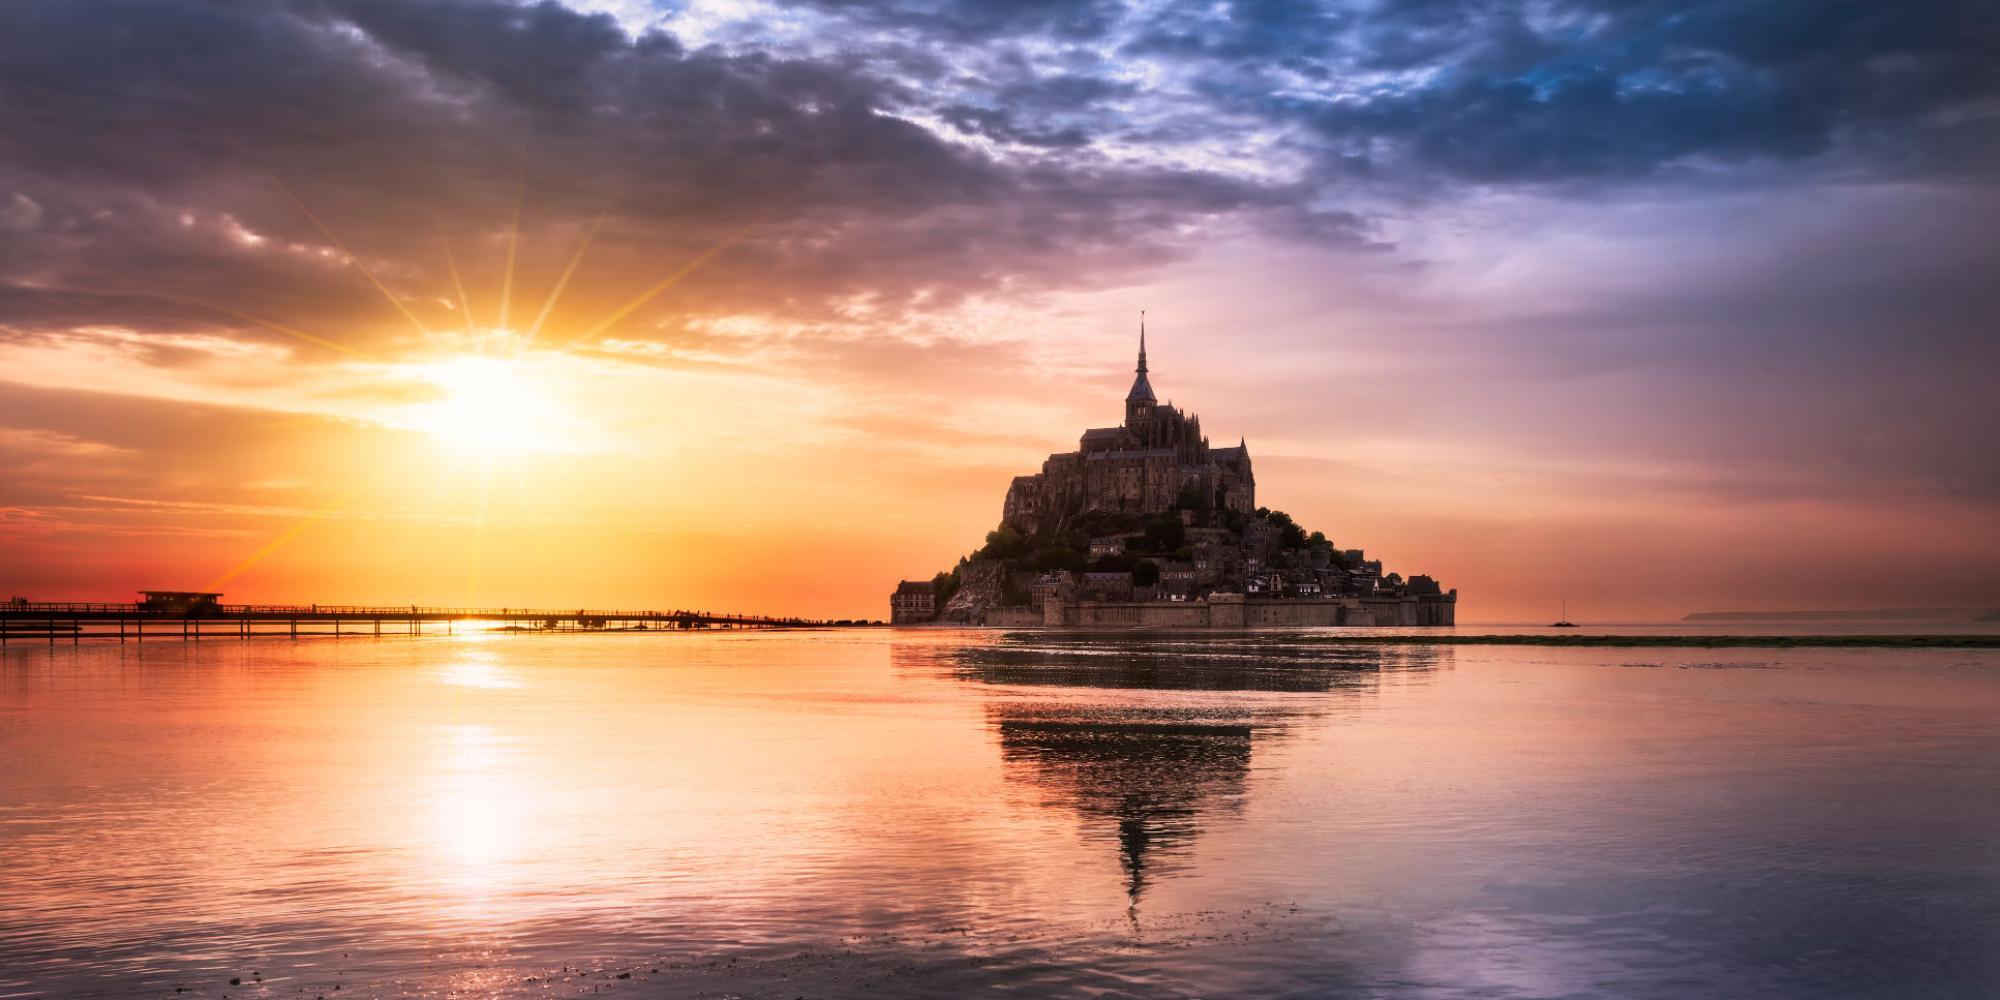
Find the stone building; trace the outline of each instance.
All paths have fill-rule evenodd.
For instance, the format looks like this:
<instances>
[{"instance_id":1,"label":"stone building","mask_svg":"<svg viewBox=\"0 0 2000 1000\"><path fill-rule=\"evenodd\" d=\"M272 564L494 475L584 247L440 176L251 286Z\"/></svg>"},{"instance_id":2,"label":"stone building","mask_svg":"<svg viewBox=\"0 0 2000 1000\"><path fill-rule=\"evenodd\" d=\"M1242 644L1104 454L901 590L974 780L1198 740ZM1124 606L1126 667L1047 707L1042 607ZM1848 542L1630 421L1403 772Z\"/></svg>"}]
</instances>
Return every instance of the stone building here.
<instances>
[{"instance_id":1,"label":"stone building","mask_svg":"<svg viewBox=\"0 0 2000 1000\"><path fill-rule=\"evenodd\" d=\"M931 621L937 614L935 585L929 581L906 581L900 582L891 599L891 623L896 624Z\"/></svg>"},{"instance_id":2,"label":"stone building","mask_svg":"<svg viewBox=\"0 0 2000 1000\"><path fill-rule=\"evenodd\" d=\"M1003 506L1003 523L1031 535L1055 521L1090 510L1155 515L1186 504L1247 514L1255 509L1255 482L1246 442L1233 447L1212 447L1202 432L1199 417L1158 402L1149 380L1144 331L1142 326L1135 379L1126 399L1123 422L1117 426L1085 430L1075 451L1050 455L1039 474L1014 477Z\"/></svg>"},{"instance_id":3,"label":"stone building","mask_svg":"<svg viewBox=\"0 0 2000 1000\"><path fill-rule=\"evenodd\" d=\"M1213 448L1203 433L1199 418L1159 401L1150 382L1143 322L1135 373L1119 425L1085 430L1075 450L1049 455L1036 474L1012 478L1005 498L1000 529L939 579L946 601L930 583L905 581L891 598L895 623L932 621L1003 627L1324 627L1450 625L1455 619L1456 594L1424 574L1405 581L1359 549L1340 549L1319 532L1309 532L1285 512L1259 508L1248 444Z\"/></svg>"}]
</instances>

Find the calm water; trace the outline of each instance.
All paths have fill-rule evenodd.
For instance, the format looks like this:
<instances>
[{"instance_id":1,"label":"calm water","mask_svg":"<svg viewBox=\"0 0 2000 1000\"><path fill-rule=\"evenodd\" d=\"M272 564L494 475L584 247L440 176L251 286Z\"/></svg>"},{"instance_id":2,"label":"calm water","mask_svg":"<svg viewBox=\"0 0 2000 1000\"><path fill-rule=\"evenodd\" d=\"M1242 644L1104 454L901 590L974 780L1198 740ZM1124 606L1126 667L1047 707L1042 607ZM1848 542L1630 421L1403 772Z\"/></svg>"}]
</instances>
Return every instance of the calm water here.
<instances>
[{"instance_id":1,"label":"calm water","mask_svg":"<svg viewBox=\"0 0 2000 1000\"><path fill-rule=\"evenodd\" d=\"M1696 997L1984 997L2000 995L2000 653L1937 651L1315 647L1284 635L1127 636L868 632L271 640L9 649L0 656L0 996L467 996L916 997L1007 991L1022 996Z\"/></svg>"}]
</instances>

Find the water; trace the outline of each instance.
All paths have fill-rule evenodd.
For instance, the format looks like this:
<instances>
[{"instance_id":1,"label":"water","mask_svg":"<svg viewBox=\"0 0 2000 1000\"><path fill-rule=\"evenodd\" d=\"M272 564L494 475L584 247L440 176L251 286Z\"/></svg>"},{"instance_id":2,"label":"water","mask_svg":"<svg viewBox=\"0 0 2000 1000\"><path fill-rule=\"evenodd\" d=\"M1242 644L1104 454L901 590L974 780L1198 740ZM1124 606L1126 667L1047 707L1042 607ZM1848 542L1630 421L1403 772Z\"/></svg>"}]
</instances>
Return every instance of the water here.
<instances>
[{"instance_id":1,"label":"water","mask_svg":"<svg viewBox=\"0 0 2000 1000\"><path fill-rule=\"evenodd\" d=\"M365 638L9 648L0 659L0 997L537 996L917 997L999 992L1031 996L1689 997L1973 997L2000 992L2000 653L1936 650L1590 650L1522 647L1325 648L1283 634L1081 637L1066 634L856 631L823 633Z\"/></svg>"}]
</instances>

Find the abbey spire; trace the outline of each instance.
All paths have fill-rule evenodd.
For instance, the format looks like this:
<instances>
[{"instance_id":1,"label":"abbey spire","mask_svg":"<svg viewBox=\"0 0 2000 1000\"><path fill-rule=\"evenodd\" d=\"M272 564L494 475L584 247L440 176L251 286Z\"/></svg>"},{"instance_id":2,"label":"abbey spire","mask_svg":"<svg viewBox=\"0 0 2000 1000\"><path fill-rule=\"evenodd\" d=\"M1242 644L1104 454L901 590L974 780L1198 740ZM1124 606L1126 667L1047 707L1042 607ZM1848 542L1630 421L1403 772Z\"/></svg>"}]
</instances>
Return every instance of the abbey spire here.
<instances>
[{"instance_id":1,"label":"abbey spire","mask_svg":"<svg viewBox=\"0 0 2000 1000\"><path fill-rule=\"evenodd\" d=\"M1133 404L1145 403L1148 410L1157 400L1147 377L1148 369L1146 354L1144 312L1142 311L1140 329L1140 340L1135 380L1127 398L1128 417L1133 413Z\"/></svg>"}]
</instances>

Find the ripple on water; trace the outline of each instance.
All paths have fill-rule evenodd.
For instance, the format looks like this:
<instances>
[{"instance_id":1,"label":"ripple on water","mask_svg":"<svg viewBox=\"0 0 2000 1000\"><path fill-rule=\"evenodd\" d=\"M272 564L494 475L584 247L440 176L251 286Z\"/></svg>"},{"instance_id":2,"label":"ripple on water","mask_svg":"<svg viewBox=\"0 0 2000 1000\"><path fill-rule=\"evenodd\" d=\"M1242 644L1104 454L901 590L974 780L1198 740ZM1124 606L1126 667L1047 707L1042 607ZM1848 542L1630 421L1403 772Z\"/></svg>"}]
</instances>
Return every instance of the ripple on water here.
<instances>
[{"instance_id":1,"label":"ripple on water","mask_svg":"<svg viewBox=\"0 0 2000 1000\"><path fill-rule=\"evenodd\" d=\"M1991 848L2000 830L2000 662L1961 651L1760 650L1751 658L1712 651L1329 646L1292 635L871 633L776 636L523 637L9 650L0 670L0 996L269 995L548 995L929 996L992 992L1100 996L1967 996L1995 994L2000 884Z\"/></svg>"}]
</instances>

